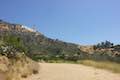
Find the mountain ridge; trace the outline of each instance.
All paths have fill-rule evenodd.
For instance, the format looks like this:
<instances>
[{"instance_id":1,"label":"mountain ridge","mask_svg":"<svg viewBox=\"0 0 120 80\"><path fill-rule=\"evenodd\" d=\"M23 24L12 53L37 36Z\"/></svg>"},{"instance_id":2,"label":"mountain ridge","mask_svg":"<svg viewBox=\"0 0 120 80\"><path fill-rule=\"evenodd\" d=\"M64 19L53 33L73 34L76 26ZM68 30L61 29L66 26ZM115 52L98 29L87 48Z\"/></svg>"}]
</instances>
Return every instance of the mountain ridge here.
<instances>
[{"instance_id":1,"label":"mountain ridge","mask_svg":"<svg viewBox=\"0 0 120 80\"><path fill-rule=\"evenodd\" d=\"M24 50L28 56L35 60L46 60L44 61L53 60L57 60L61 59L66 60L71 60L75 61L83 59L87 59L102 60L107 60L111 61L120 62L120 58L119 56L120 50L119 52L120 46L118 45L112 45L114 44L108 41L99 43L95 45L83 46L85 45L80 45L72 43L65 42L58 39L52 39L45 36L39 32L38 31L34 31L28 30L30 29L22 26L24 25L17 24L13 24L6 22L3 21L3 24L1 21L0 26L0 38L2 39L7 36L8 37L13 37L11 38L17 37L17 39L22 41L23 52Z\"/></svg>"},{"instance_id":2,"label":"mountain ridge","mask_svg":"<svg viewBox=\"0 0 120 80\"><path fill-rule=\"evenodd\" d=\"M54 57L58 55L56 54L63 53L71 53L73 56L74 51L75 53L80 52L78 48L77 49L78 45L73 43L69 43L56 39L52 39L45 36L39 32L36 31L36 32L29 31L28 29L24 28L22 28L22 25L18 24L17 25L8 23L9 22L5 22L0 24L1 36L4 36L5 33L9 35L20 37L23 41L25 45L26 46L28 47L30 51L29 52L29 53L33 53L37 52L39 54L54 54Z\"/></svg>"}]
</instances>

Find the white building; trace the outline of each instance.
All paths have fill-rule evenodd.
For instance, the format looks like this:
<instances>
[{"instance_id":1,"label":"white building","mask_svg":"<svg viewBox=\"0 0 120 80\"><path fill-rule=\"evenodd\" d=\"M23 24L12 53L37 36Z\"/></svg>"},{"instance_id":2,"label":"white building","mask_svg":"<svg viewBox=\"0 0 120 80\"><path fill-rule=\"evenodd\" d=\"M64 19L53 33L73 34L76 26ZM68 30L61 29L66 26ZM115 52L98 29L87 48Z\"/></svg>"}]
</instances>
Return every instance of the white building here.
<instances>
[{"instance_id":1,"label":"white building","mask_svg":"<svg viewBox=\"0 0 120 80\"><path fill-rule=\"evenodd\" d=\"M30 31L31 32L35 32L37 31L33 29L23 25L21 27L26 29Z\"/></svg>"}]
</instances>

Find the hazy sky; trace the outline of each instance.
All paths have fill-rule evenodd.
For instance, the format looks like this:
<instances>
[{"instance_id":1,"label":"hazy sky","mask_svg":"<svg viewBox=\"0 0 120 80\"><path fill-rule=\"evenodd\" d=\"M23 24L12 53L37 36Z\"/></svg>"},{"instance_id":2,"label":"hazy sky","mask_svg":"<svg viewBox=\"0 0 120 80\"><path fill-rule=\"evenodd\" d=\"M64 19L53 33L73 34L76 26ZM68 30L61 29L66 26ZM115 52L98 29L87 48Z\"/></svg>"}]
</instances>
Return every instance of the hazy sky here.
<instances>
[{"instance_id":1,"label":"hazy sky","mask_svg":"<svg viewBox=\"0 0 120 80\"><path fill-rule=\"evenodd\" d=\"M7 21L12 22L23 24L31 27L32 25L36 25L36 28L41 32L48 37L56 39L57 38L64 41L82 44L94 44L101 41L108 40L109 40L115 43L120 43L120 0L0 0L0 18Z\"/></svg>"}]
</instances>

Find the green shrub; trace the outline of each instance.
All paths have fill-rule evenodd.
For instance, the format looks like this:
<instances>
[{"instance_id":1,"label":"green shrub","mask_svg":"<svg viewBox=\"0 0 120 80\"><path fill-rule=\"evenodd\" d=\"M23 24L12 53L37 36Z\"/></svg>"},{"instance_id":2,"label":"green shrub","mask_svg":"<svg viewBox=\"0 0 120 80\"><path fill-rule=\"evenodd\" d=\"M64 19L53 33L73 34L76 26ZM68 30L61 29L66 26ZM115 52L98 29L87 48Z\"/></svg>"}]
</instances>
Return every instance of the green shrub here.
<instances>
[{"instance_id":1,"label":"green shrub","mask_svg":"<svg viewBox=\"0 0 120 80\"><path fill-rule=\"evenodd\" d=\"M25 52L25 54L28 50L26 46L25 46L23 41L20 37L12 35L6 35L5 37L4 35L4 40L3 41L9 46L13 46L17 51L21 52Z\"/></svg>"}]
</instances>

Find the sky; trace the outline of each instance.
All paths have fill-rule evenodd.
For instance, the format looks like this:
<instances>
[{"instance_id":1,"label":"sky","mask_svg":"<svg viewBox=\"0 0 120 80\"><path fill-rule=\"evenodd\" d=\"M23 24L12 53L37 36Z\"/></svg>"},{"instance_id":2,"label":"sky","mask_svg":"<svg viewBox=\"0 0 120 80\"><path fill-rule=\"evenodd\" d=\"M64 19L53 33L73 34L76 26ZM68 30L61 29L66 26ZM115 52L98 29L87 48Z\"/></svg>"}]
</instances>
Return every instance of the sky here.
<instances>
[{"instance_id":1,"label":"sky","mask_svg":"<svg viewBox=\"0 0 120 80\"><path fill-rule=\"evenodd\" d=\"M120 0L0 0L0 19L4 20L9 22L22 24L27 26L31 27L35 25L36 29L40 32L44 34L46 36L55 39L63 40L63 41L75 43L84 45L88 45L95 44L102 41L108 40L116 44L120 44Z\"/></svg>"}]
</instances>

